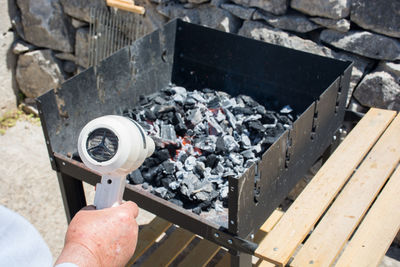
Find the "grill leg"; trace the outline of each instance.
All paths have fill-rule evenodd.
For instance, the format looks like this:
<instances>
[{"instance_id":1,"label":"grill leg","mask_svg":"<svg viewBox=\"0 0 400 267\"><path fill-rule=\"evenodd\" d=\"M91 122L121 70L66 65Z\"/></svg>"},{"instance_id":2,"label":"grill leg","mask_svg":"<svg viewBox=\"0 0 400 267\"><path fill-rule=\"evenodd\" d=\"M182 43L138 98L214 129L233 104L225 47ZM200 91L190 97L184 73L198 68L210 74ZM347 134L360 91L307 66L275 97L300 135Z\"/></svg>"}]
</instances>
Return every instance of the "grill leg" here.
<instances>
[{"instance_id":1,"label":"grill leg","mask_svg":"<svg viewBox=\"0 0 400 267\"><path fill-rule=\"evenodd\" d=\"M230 257L231 263L231 267L251 267L252 265L252 255L246 253L230 250L229 251L230 255L231 253L231 259Z\"/></svg>"},{"instance_id":2,"label":"grill leg","mask_svg":"<svg viewBox=\"0 0 400 267\"><path fill-rule=\"evenodd\" d=\"M86 201L82 181L81 181L63 173L57 172L60 189L62 195L64 206L68 223L69 223L77 212L82 208L86 206Z\"/></svg>"}]
</instances>

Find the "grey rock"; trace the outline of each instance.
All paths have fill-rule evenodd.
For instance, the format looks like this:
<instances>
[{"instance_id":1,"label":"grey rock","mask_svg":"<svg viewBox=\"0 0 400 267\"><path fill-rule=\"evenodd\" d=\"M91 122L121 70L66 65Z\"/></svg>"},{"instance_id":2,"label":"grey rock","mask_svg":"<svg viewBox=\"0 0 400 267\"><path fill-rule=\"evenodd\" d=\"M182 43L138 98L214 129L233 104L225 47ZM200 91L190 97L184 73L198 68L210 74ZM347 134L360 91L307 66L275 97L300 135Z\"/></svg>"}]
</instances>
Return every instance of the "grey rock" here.
<instances>
[{"instance_id":1,"label":"grey rock","mask_svg":"<svg viewBox=\"0 0 400 267\"><path fill-rule=\"evenodd\" d=\"M62 60L66 60L75 62L76 60L76 59L75 55L74 55L70 53L58 53L54 55L56 56L55 57Z\"/></svg>"},{"instance_id":2,"label":"grey rock","mask_svg":"<svg viewBox=\"0 0 400 267\"><path fill-rule=\"evenodd\" d=\"M381 61L377 67L376 71L383 71L387 72L393 76L399 81L400 77L400 63L388 62L383 61L382 63Z\"/></svg>"},{"instance_id":3,"label":"grey rock","mask_svg":"<svg viewBox=\"0 0 400 267\"><path fill-rule=\"evenodd\" d=\"M89 29L87 28L79 28L76 32L75 45L75 49L76 63L81 66L87 68L89 65Z\"/></svg>"},{"instance_id":4,"label":"grey rock","mask_svg":"<svg viewBox=\"0 0 400 267\"><path fill-rule=\"evenodd\" d=\"M351 0L328 0L330 1L322 0L292 0L290 4L292 8L300 11L309 15L325 17L335 19L339 19L347 17L349 15L350 11Z\"/></svg>"},{"instance_id":5,"label":"grey rock","mask_svg":"<svg viewBox=\"0 0 400 267\"><path fill-rule=\"evenodd\" d=\"M344 60L354 61L354 65L352 71L350 86L350 97L352 91L361 79L370 61L359 56L345 53L337 53L326 47L317 44L310 40L303 39L299 37L277 29L274 29L262 23L253 21L245 21L239 32L240 35L252 38L274 44L319 55Z\"/></svg>"},{"instance_id":6,"label":"grey rock","mask_svg":"<svg viewBox=\"0 0 400 267\"><path fill-rule=\"evenodd\" d=\"M70 16L83 21L90 22L90 9L93 8L98 8L98 9L107 7L106 6L105 1L101 0L92 0L88 1L74 0L59 0L61 3L63 7L65 13Z\"/></svg>"},{"instance_id":7,"label":"grey rock","mask_svg":"<svg viewBox=\"0 0 400 267\"><path fill-rule=\"evenodd\" d=\"M349 31L350 27L350 22L346 19L340 19L338 20L326 18L314 17L315 18L310 18L310 20L317 24L327 28L342 32L346 32Z\"/></svg>"},{"instance_id":8,"label":"grey rock","mask_svg":"<svg viewBox=\"0 0 400 267\"><path fill-rule=\"evenodd\" d=\"M354 91L354 97L363 105L369 107L374 107L387 109L400 110L400 87L399 82L395 80L393 76L388 73L384 72L372 72L364 77L364 78Z\"/></svg>"},{"instance_id":9,"label":"grey rock","mask_svg":"<svg viewBox=\"0 0 400 267\"><path fill-rule=\"evenodd\" d=\"M169 3L157 6L157 9L159 13L171 19L177 18L181 18L186 21L206 26L227 32L236 33L239 28L240 20L229 12L225 10L208 5L201 5L197 8L193 9L187 9L180 5L173 2L169 2Z\"/></svg>"},{"instance_id":10,"label":"grey rock","mask_svg":"<svg viewBox=\"0 0 400 267\"><path fill-rule=\"evenodd\" d=\"M351 8L351 20L357 24L362 28L367 29L386 35L394 37L400 37L400 1L396 0L376 0L372 1L362 0L353 0Z\"/></svg>"},{"instance_id":11,"label":"grey rock","mask_svg":"<svg viewBox=\"0 0 400 267\"><path fill-rule=\"evenodd\" d=\"M388 60L393 60L400 59L400 42L392 38L386 37L378 34L374 34L366 31L350 31L346 33L343 33L331 30L323 30L320 36L321 40L326 43L336 47L359 55L375 59Z\"/></svg>"},{"instance_id":12,"label":"grey rock","mask_svg":"<svg viewBox=\"0 0 400 267\"><path fill-rule=\"evenodd\" d=\"M243 7L238 5L228 4L223 4L222 3L221 8L226 10L228 11L237 17L238 17L244 20L250 20L252 17L256 9L254 8Z\"/></svg>"},{"instance_id":13,"label":"grey rock","mask_svg":"<svg viewBox=\"0 0 400 267\"><path fill-rule=\"evenodd\" d=\"M73 52L73 29L69 23L67 17L63 12L62 8L58 0L17 0L17 3L21 11L23 31L25 40L37 46L49 48L60 51L67 52Z\"/></svg>"},{"instance_id":14,"label":"grey rock","mask_svg":"<svg viewBox=\"0 0 400 267\"><path fill-rule=\"evenodd\" d=\"M79 28L85 26L89 25L87 24L89 23L73 18L72 17L71 22L72 26L75 28Z\"/></svg>"},{"instance_id":15,"label":"grey rock","mask_svg":"<svg viewBox=\"0 0 400 267\"><path fill-rule=\"evenodd\" d=\"M64 62L63 63L63 70L67 73L68 73L72 74L76 72L77 68L76 64L74 62L70 61L66 61Z\"/></svg>"},{"instance_id":16,"label":"grey rock","mask_svg":"<svg viewBox=\"0 0 400 267\"><path fill-rule=\"evenodd\" d=\"M0 64L0 116L2 116L6 113L10 111L16 110L17 106L17 98L14 89L16 92L16 86L15 81L13 78L13 71L15 67L16 63L16 56L11 52L10 48L14 40L14 32L7 32L4 34L0 35L0 56L3 60L3 64Z\"/></svg>"},{"instance_id":17,"label":"grey rock","mask_svg":"<svg viewBox=\"0 0 400 267\"><path fill-rule=\"evenodd\" d=\"M46 49L48 50L38 50L26 53L19 56L16 72L16 77L20 90L28 97L35 98L51 89L58 88L59 86L64 80L63 72L57 59L53 55L52 50Z\"/></svg>"},{"instance_id":18,"label":"grey rock","mask_svg":"<svg viewBox=\"0 0 400 267\"><path fill-rule=\"evenodd\" d=\"M276 28L280 28L280 29L298 32L304 33L312 31L320 27L312 22L306 17L302 15L289 15L277 16L264 12L260 11L256 11L253 16L253 20L263 20L272 26Z\"/></svg>"},{"instance_id":19,"label":"grey rock","mask_svg":"<svg viewBox=\"0 0 400 267\"><path fill-rule=\"evenodd\" d=\"M229 0L211 0L210 4L213 6L218 7L219 7L223 4L229 2Z\"/></svg>"},{"instance_id":20,"label":"grey rock","mask_svg":"<svg viewBox=\"0 0 400 267\"><path fill-rule=\"evenodd\" d=\"M256 7L272 13L276 15L281 15L286 13L287 7L287 1L285 0L231 0L235 3L246 7Z\"/></svg>"},{"instance_id":21,"label":"grey rock","mask_svg":"<svg viewBox=\"0 0 400 267\"><path fill-rule=\"evenodd\" d=\"M188 0L189 3L196 4L200 4L205 3L211 1L209 0Z\"/></svg>"},{"instance_id":22,"label":"grey rock","mask_svg":"<svg viewBox=\"0 0 400 267\"><path fill-rule=\"evenodd\" d=\"M20 40L15 41L13 45L12 46L12 52L16 55L22 54L26 52L31 51L35 49L36 48L32 45L23 41L24 40L18 39Z\"/></svg>"}]
</instances>

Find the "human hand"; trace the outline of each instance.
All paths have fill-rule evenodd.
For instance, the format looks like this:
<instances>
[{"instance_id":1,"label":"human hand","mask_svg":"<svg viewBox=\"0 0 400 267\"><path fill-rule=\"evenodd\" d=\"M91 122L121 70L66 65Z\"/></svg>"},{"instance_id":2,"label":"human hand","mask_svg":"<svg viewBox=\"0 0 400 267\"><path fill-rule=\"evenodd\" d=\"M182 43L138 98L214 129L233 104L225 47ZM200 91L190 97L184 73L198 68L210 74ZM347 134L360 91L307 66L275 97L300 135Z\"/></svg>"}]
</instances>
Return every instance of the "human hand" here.
<instances>
[{"instance_id":1,"label":"human hand","mask_svg":"<svg viewBox=\"0 0 400 267\"><path fill-rule=\"evenodd\" d=\"M94 206L88 206L79 211L72 220L67 230L64 248L55 265L68 262L74 263L80 267L91 266L124 266L132 256L135 250L138 236L138 226L135 219L138 215L138 208L135 203L128 201L117 207L102 209L104 210L95 210Z\"/></svg>"}]
</instances>

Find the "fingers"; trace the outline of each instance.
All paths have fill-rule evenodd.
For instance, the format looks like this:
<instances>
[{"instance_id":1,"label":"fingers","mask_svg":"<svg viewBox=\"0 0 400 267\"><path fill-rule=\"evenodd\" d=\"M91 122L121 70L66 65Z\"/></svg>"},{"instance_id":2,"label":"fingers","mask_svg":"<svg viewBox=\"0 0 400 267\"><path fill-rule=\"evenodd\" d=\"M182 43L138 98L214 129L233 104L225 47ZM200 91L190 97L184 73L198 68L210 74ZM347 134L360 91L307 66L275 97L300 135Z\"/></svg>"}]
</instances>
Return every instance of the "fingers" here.
<instances>
[{"instance_id":1,"label":"fingers","mask_svg":"<svg viewBox=\"0 0 400 267\"><path fill-rule=\"evenodd\" d=\"M94 205L89 205L84 207L80 210L95 210L96 209Z\"/></svg>"},{"instance_id":2,"label":"fingers","mask_svg":"<svg viewBox=\"0 0 400 267\"><path fill-rule=\"evenodd\" d=\"M123 207L123 208L128 210L131 215L135 218L137 218L139 212L139 208L138 208L137 204L131 201L128 201L124 203L119 207Z\"/></svg>"}]
</instances>

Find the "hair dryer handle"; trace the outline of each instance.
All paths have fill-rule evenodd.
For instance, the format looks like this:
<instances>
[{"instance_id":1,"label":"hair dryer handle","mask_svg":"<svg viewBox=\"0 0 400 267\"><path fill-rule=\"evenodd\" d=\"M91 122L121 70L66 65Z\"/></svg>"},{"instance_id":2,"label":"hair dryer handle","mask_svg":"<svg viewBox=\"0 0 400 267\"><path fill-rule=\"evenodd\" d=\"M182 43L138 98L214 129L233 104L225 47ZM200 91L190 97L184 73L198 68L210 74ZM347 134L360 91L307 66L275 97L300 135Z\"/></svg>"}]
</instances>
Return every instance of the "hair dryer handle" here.
<instances>
[{"instance_id":1,"label":"hair dryer handle","mask_svg":"<svg viewBox=\"0 0 400 267\"><path fill-rule=\"evenodd\" d=\"M122 203L122 199L125 188L126 181L125 177L115 176L104 175L101 179L101 183L97 183L96 187L96 191L94 200L94 204L98 210L101 209L113 207L120 205Z\"/></svg>"}]
</instances>

